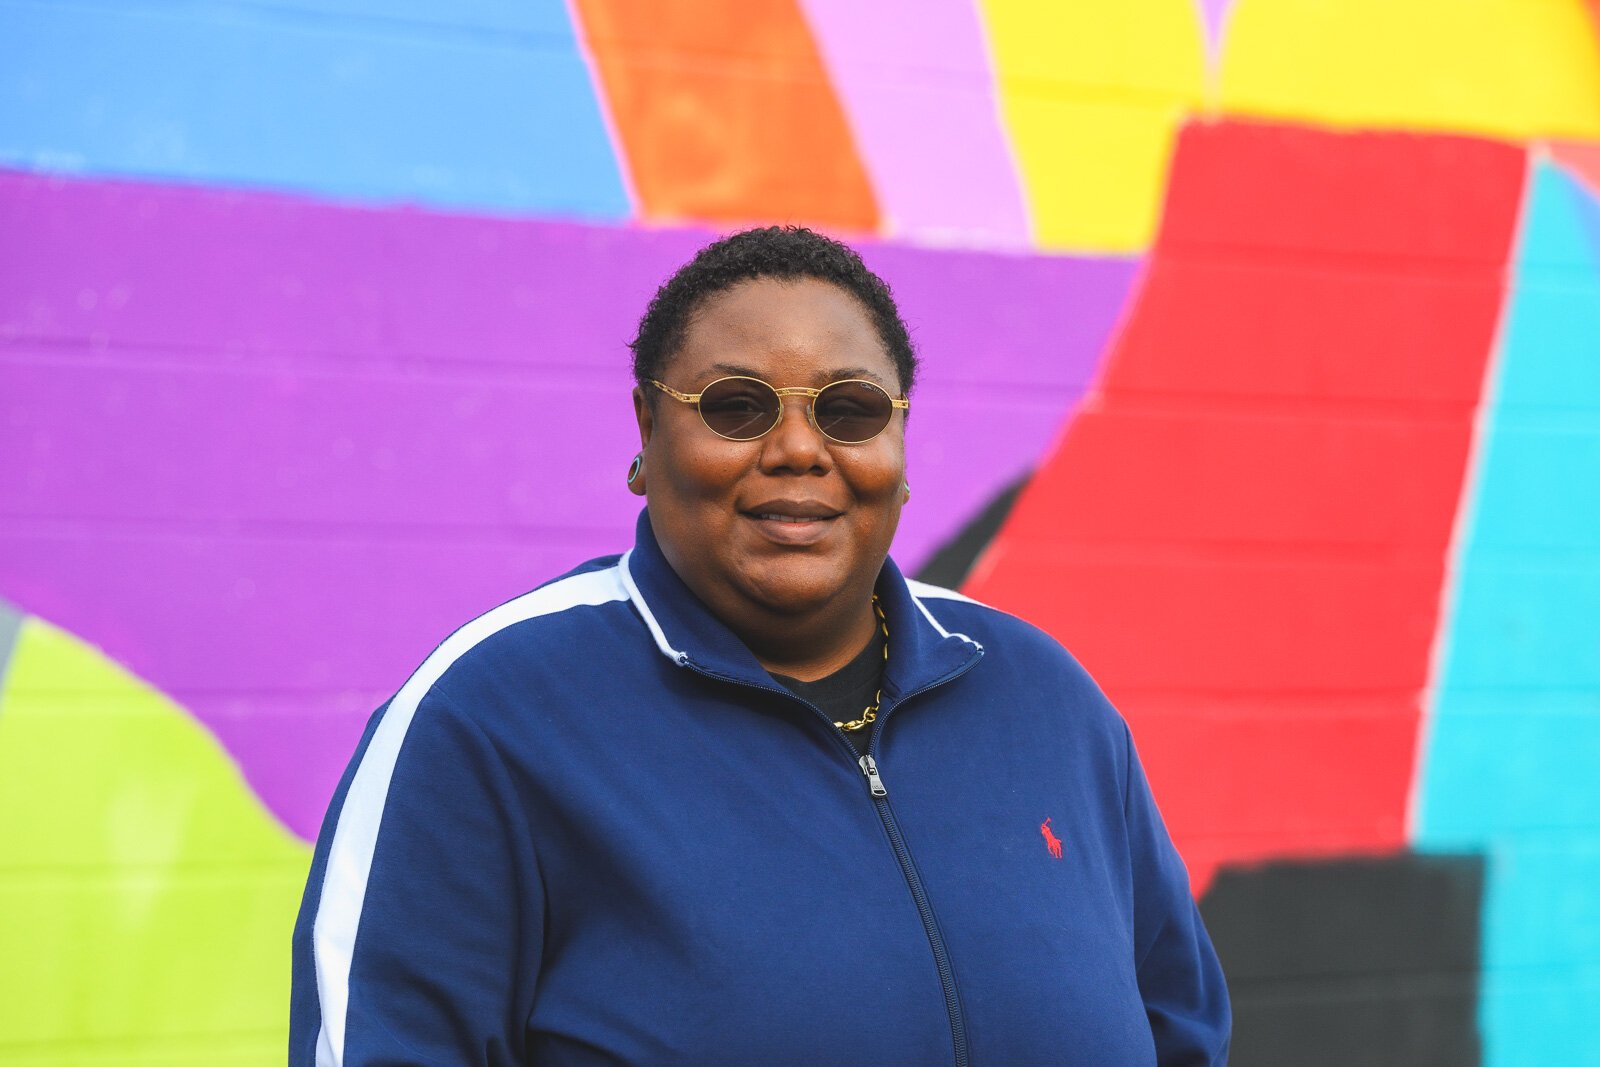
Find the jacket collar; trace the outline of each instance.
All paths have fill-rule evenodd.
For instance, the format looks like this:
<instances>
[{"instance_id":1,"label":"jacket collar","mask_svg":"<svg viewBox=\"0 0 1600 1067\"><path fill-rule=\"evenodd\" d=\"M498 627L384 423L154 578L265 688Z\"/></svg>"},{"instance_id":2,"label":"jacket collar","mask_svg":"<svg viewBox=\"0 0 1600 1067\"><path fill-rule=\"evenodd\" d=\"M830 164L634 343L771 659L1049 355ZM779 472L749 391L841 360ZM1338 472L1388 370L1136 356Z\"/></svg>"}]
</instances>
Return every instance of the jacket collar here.
<instances>
[{"instance_id":1,"label":"jacket collar","mask_svg":"<svg viewBox=\"0 0 1600 1067\"><path fill-rule=\"evenodd\" d=\"M661 653L680 665L731 681L771 688L775 683L744 643L705 607L666 561L654 534L646 511L642 511L637 522L635 547L621 558L621 579ZM895 562L886 559L875 587L888 619L890 636L888 668L884 686L885 704L954 676L983 654L982 646L966 635L950 631L910 588Z\"/></svg>"}]
</instances>

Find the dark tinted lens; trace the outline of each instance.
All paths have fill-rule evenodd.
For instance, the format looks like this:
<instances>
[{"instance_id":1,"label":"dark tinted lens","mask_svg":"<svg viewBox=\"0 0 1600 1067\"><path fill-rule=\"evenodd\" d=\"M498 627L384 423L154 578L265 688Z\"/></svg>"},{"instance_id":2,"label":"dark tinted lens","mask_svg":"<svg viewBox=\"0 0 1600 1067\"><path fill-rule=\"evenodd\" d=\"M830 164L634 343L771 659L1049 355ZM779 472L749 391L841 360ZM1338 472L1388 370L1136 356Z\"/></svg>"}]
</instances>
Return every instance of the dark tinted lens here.
<instances>
[{"instance_id":1,"label":"dark tinted lens","mask_svg":"<svg viewBox=\"0 0 1600 1067\"><path fill-rule=\"evenodd\" d=\"M707 426L720 435L737 440L749 440L761 436L774 425L781 410L780 400L771 387L755 379L734 377L714 382L703 391L699 404L700 413Z\"/></svg>"},{"instance_id":2,"label":"dark tinted lens","mask_svg":"<svg viewBox=\"0 0 1600 1067\"><path fill-rule=\"evenodd\" d=\"M844 443L859 443L872 439L887 426L893 411L890 397L884 390L871 383L862 381L847 381L832 384L824 388L815 401L815 418L818 428L829 437Z\"/></svg>"}]
</instances>

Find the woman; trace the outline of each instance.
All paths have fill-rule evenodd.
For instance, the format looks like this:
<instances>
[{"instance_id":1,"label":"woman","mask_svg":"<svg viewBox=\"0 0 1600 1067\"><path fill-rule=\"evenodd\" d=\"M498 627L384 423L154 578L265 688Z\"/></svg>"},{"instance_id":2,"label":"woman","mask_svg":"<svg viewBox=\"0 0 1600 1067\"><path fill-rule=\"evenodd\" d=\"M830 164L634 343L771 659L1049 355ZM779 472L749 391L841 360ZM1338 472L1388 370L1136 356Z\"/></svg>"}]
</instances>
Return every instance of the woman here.
<instances>
[{"instance_id":1,"label":"woman","mask_svg":"<svg viewBox=\"0 0 1600 1067\"><path fill-rule=\"evenodd\" d=\"M705 248L656 294L635 340L635 408L642 446L627 481L647 502L631 552L594 561L473 621L446 640L374 718L336 794L319 842L295 938L292 1064L388 1064L1223 1064L1229 1013L1221 974L1121 720L1083 671L1049 636L1008 615L904 578L887 554L908 491L903 438L916 360L889 291L846 247L804 230L772 228L741 233Z\"/></svg>"}]
</instances>

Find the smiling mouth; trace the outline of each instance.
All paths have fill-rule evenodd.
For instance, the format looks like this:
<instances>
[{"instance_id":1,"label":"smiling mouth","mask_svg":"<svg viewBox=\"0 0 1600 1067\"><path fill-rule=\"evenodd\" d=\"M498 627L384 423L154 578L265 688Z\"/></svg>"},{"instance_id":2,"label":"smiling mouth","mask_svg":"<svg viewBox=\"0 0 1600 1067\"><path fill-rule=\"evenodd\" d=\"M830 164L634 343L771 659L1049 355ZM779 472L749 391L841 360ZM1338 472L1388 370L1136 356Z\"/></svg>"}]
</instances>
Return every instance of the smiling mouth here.
<instances>
[{"instance_id":1,"label":"smiling mouth","mask_svg":"<svg viewBox=\"0 0 1600 1067\"><path fill-rule=\"evenodd\" d=\"M803 524L828 521L836 517L831 515L794 515L772 512L747 513L759 520L796 524Z\"/></svg>"},{"instance_id":2,"label":"smiling mouth","mask_svg":"<svg viewBox=\"0 0 1600 1067\"><path fill-rule=\"evenodd\" d=\"M766 541L790 548L803 548L817 545L830 538L833 522L844 514L813 502L769 501L743 512Z\"/></svg>"}]
</instances>

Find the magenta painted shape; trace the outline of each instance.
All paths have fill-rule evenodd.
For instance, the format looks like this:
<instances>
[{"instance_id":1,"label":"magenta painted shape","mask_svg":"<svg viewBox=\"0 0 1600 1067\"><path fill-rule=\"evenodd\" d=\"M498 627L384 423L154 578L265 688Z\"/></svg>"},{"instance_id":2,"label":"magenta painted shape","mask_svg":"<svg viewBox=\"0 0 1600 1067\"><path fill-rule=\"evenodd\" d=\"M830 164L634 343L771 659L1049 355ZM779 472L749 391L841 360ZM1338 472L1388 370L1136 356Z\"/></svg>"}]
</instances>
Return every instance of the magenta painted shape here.
<instances>
[{"instance_id":1,"label":"magenta painted shape","mask_svg":"<svg viewBox=\"0 0 1600 1067\"><path fill-rule=\"evenodd\" d=\"M635 444L626 343L654 286L708 238L704 232L640 230L342 207L268 195L0 174L0 526L0 597L79 635L181 702L226 744L263 800L297 833L310 838L366 717L447 632L472 616L590 557L627 547L637 506L622 484ZM1133 277L1132 261L946 252L877 245L863 251L893 284L926 362L907 441L914 496L896 544L896 557L911 570L1046 450L1086 388Z\"/></svg>"},{"instance_id":2,"label":"magenta painted shape","mask_svg":"<svg viewBox=\"0 0 1600 1067\"><path fill-rule=\"evenodd\" d=\"M802 0L802 4L871 176L890 234L933 244L1026 248L1029 242L1028 219L1018 174L1000 121L991 68L976 8L969 0L897 0L864 4L854 0Z\"/></svg>"}]
</instances>

